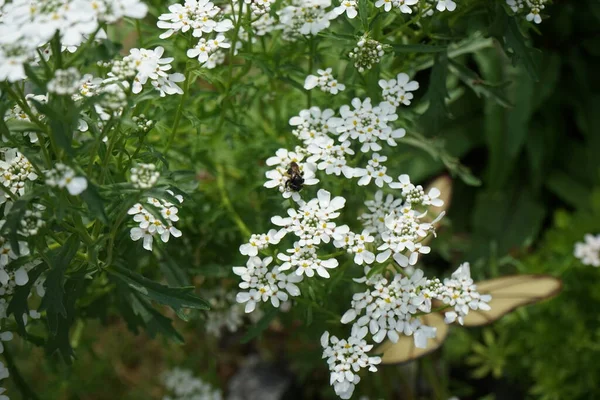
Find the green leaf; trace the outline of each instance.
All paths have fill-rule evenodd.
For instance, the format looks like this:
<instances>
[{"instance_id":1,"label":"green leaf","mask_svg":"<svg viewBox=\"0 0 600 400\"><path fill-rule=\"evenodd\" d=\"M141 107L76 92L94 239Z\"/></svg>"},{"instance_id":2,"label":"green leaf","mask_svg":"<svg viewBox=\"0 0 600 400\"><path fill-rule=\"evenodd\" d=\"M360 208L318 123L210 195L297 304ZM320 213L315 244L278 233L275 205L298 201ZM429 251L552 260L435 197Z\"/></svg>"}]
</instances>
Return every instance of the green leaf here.
<instances>
[{"instance_id":1,"label":"green leaf","mask_svg":"<svg viewBox=\"0 0 600 400\"><path fill-rule=\"evenodd\" d=\"M266 329L267 329L271 322L276 316L279 310L279 309L274 307L268 310L264 315L256 324L256 325L249 329L247 333L242 337L241 342L242 344L247 343L253 339L261 333Z\"/></svg>"},{"instance_id":2,"label":"green leaf","mask_svg":"<svg viewBox=\"0 0 600 400\"><path fill-rule=\"evenodd\" d=\"M46 347L49 354L51 354L58 350L67 365L71 365L74 357L74 351L71 345L69 337L70 329L76 317L76 312L75 308L76 300L80 297L85 286L85 281L81 278L76 279L69 279L64 286L64 295L65 315L57 315L57 325L58 329L50 336ZM48 291L50 286L46 286Z\"/></svg>"},{"instance_id":3,"label":"green leaf","mask_svg":"<svg viewBox=\"0 0 600 400\"><path fill-rule=\"evenodd\" d=\"M22 197L13 203L6 217L6 221L0 231L2 235L8 238L11 248L15 254L20 255L20 250L18 234L19 229L21 229L21 221L27 209L31 199L26 197Z\"/></svg>"},{"instance_id":4,"label":"green leaf","mask_svg":"<svg viewBox=\"0 0 600 400\"><path fill-rule=\"evenodd\" d=\"M496 10L496 17L490 29L490 34L498 40L503 46L506 52L511 58L514 66L520 63L523 65L530 76L535 81L539 80L538 72L539 68L536 59L540 53L539 50L532 48L526 43L526 39L521 32L519 26L515 17L511 17L507 15L503 7L498 3Z\"/></svg>"},{"instance_id":5,"label":"green leaf","mask_svg":"<svg viewBox=\"0 0 600 400\"><path fill-rule=\"evenodd\" d=\"M444 52L436 54L434 63L430 77L429 87L424 99L429 101L429 106L425 112L421 117L421 123L430 134L438 133L441 123L446 117L448 113L446 105L446 100L449 96L446 85L448 73L448 60L447 53Z\"/></svg>"},{"instance_id":6,"label":"green leaf","mask_svg":"<svg viewBox=\"0 0 600 400\"><path fill-rule=\"evenodd\" d=\"M159 303L170 307L179 314L184 308L206 310L210 309L210 304L203 299L193 294L194 287L169 287L150 280L135 272L117 265L112 265L105 270L115 278L125 283L130 289L147 297Z\"/></svg>"},{"instance_id":7,"label":"green leaf","mask_svg":"<svg viewBox=\"0 0 600 400\"><path fill-rule=\"evenodd\" d=\"M78 249L80 244L78 236L73 233L62 246L51 253L49 257L51 262L50 271L47 275L45 283L46 291L40 306L40 310L47 310L47 319L50 332L55 335L59 326L59 316L66 320L67 314L63 301L64 293L64 289L63 285L65 272Z\"/></svg>"},{"instance_id":8,"label":"green leaf","mask_svg":"<svg viewBox=\"0 0 600 400\"><path fill-rule=\"evenodd\" d=\"M154 337L158 334L162 334L167 338L172 339L181 344L184 343L183 337L176 331L172 325L172 320L164 316L154 309L147 299L132 291L129 296L133 312L141 318L150 336Z\"/></svg>"},{"instance_id":9,"label":"green leaf","mask_svg":"<svg viewBox=\"0 0 600 400\"><path fill-rule=\"evenodd\" d=\"M492 100L504 107L509 108L513 106L509 100L505 97L504 89L509 83L507 82L499 84L490 84L485 81L476 73L467 67L454 60L450 60L450 71L456 75L480 97L483 96Z\"/></svg>"},{"instance_id":10,"label":"green leaf","mask_svg":"<svg viewBox=\"0 0 600 400\"><path fill-rule=\"evenodd\" d=\"M12 132L44 132L39 126L34 123L29 121L25 121L21 120L12 119L5 122L8 129Z\"/></svg>"},{"instance_id":11,"label":"green leaf","mask_svg":"<svg viewBox=\"0 0 600 400\"><path fill-rule=\"evenodd\" d=\"M448 47L445 45L414 44L397 44L383 42L392 47L395 54L403 55L409 53L407 54L422 53L437 53L446 52Z\"/></svg>"},{"instance_id":12,"label":"green leaf","mask_svg":"<svg viewBox=\"0 0 600 400\"><path fill-rule=\"evenodd\" d=\"M28 272L29 279L26 285L20 286L16 286L13 294L7 309L7 315L13 314L16 322L19 334L24 337L28 337L23 319L23 315L29 315L28 299L31 293L31 289L39 277L48 267L45 263L41 263Z\"/></svg>"},{"instance_id":13,"label":"green leaf","mask_svg":"<svg viewBox=\"0 0 600 400\"><path fill-rule=\"evenodd\" d=\"M108 218L106 214L104 206L104 202L98 191L97 187L88 180L88 185L86 189L79 195L82 199L88 206L90 212L104 224L106 225L109 223Z\"/></svg>"},{"instance_id":14,"label":"green leaf","mask_svg":"<svg viewBox=\"0 0 600 400\"><path fill-rule=\"evenodd\" d=\"M363 29L363 30L367 31L369 26L368 20L369 14L369 7L368 0L358 0L358 11L361 22Z\"/></svg>"}]
</instances>

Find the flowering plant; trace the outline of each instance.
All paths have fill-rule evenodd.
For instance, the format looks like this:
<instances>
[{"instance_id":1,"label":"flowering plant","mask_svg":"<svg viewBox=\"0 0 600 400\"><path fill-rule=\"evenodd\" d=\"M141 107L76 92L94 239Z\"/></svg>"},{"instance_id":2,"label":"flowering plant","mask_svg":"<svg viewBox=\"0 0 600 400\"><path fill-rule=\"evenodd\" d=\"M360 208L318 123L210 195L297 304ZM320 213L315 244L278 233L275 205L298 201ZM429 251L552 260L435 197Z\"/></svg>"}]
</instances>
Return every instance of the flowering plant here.
<instances>
[{"instance_id":1,"label":"flowering plant","mask_svg":"<svg viewBox=\"0 0 600 400\"><path fill-rule=\"evenodd\" d=\"M446 84L450 74L478 94L504 105L498 86L482 81L459 57L494 45L494 41L455 22L471 7L495 20L493 34L511 57L532 69L531 52L520 27L542 22L546 0L500 1L493 7L487 1L417 0L372 1L292 0L183 1L170 3L136 0L0 0L0 132L4 144L0 152L0 285L0 338L10 341L14 333L71 363L75 355L73 330L88 319L120 314L134 333L140 329L176 340L184 339L158 305L168 306L179 319L187 320L213 305L216 317L207 316L207 331L220 335L222 326L233 332L244 323L243 309L259 327L247 337L257 336L276 316L307 320L307 328L318 313L320 325L310 333L320 339L335 394L350 399L364 369L376 371L381 361L373 346L386 340L397 342L401 336L413 336L415 347L424 348L437 332L420 317L442 311L447 323L461 322L473 310L489 310L490 296L478 292L466 261L447 279L426 276L422 264L444 216L444 193L435 186L426 190L407 174L403 155L408 147L424 149L456 177L471 185L479 181L434 139L453 96ZM204 277L207 296L196 295L191 277ZM236 278L239 289L234 298L232 285L223 277ZM179 371L166 380L192 379ZM336 304L325 304L335 288ZM17 371L10 355L6 357L10 371ZM0 380L9 374L1 364Z\"/></svg>"}]
</instances>

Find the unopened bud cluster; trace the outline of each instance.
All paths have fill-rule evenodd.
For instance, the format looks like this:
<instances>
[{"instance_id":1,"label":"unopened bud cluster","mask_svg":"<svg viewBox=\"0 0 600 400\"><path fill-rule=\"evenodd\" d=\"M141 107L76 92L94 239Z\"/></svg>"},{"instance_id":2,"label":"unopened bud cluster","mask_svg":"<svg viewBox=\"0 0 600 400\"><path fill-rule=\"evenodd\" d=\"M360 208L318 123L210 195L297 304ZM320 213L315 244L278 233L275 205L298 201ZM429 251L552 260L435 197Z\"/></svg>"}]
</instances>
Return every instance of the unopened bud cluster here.
<instances>
[{"instance_id":1,"label":"unopened bud cluster","mask_svg":"<svg viewBox=\"0 0 600 400\"><path fill-rule=\"evenodd\" d=\"M383 45L375 40L363 36L358 42L353 51L349 53L349 57L354 60L354 65L360 73L370 69L375 65L379 63L385 52L384 53Z\"/></svg>"}]
</instances>

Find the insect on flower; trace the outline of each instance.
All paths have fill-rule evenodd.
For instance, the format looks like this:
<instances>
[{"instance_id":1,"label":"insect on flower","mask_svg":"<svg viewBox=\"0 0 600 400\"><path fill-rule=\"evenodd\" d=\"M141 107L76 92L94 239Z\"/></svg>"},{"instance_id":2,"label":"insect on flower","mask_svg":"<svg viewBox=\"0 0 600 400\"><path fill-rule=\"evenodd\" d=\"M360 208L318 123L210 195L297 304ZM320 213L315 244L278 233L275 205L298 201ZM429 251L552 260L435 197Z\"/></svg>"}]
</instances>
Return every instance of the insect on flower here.
<instances>
[{"instance_id":1,"label":"insect on flower","mask_svg":"<svg viewBox=\"0 0 600 400\"><path fill-rule=\"evenodd\" d=\"M298 192L303 188L304 181L305 181L303 177L304 173L300 169L299 165L295 162L292 161L287 171L289 178L285 183L286 189L293 191Z\"/></svg>"}]
</instances>

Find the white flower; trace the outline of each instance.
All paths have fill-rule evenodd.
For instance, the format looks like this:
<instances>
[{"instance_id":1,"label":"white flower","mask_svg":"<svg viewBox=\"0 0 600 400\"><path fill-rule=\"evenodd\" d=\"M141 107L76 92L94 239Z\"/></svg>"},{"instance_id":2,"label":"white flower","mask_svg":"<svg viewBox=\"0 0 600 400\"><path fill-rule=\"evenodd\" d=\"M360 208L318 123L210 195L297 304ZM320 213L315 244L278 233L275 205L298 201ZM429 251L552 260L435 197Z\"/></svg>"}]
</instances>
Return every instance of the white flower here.
<instances>
[{"instance_id":1,"label":"white flower","mask_svg":"<svg viewBox=\"0 0 600 400\"><path fill-rule=\"evenodd\" d=\"M241 277L242 281L238 286L244 290L237 293L236 300L239 303L245 303L245 312L250 313L256 308L257 303L270 301L274 307L279 308L280 304L288 300L288 296L296 296L300 295L300 289L294 284L302 281L302 276L295 274L286 275L280 271L278 266L274 266L269 272L268 266L272 263L272 257L268 257L261 259L258 257L250 257L245 267L233 267L233 272L237 275Z\"/></svg>"},{"instance_id":2,"label":"white flower","mask_svg":"<svg viewBox=\"0 0 600 400\"><path fill-rule=\"evenodd\" d=\"M580 260L584 265L588 265L596 267L600 267L600 235L585 234L584 238L584 242L576 242L574 249L574 256Z\"/></svg>"},{"instance_id":3,"label":"white flower","mask_svg":"<svg viewBox=\"0 0 600 400\"><path fill-rule=\"evenodd\" d=\"M71 66L68 70L56 70L53 78L49 81L47 86L48 92L53 93L60 95L72 95L76 93L79 89L81 84L81 75L77 69Z\"/></svg>"},{"instance_id":4,"label":"white flower","mask_svg":"<svg viewBox=\"0 0 600 400\"><path fill-rule=\"evenodd\" d=\"M374 178L375 183L378 187L382 187L386 184L391 183L393 179L386 174L387 169L382 163L386 161L387 157L374 153L369 161L366 169L359 168L355 168L354 173L354 177L362 177L358 182L358 186L363 186L368 185Z\"/></svg>"},{"instance_id":5,"label":"white flower","mask_svg":"<svg viewBox=\"0 0 600 400\"><path fill-rule=\"evenodd\" d=\"M194 376L190 370L175 368L164 373L162 378L166 388L173 394L175 400L190 400L194 399L199 400L222 400L222 394L220 390L205 382L201 379ZM162 400L172 400L170 396L165 396Z\"/></svg>"},{"instance_id":6,"label":"white flower","mask_svg":"<svg viewBox=\"0 0 600 400\"><path fill-rule=\"evenodd\" d=\"M490 310L489 302L491 299L491 295L482 295L477 292L476 286L470 276L470 270L469 263L464 263L452 274L451 278L444 279L444 285L438 289L436 298L442 301L446 304L454 307L454 311L444 313L446 323L451 323L457 320L462 326L464 317L468 314L470 310Z\"/></svg>"},{"instance_id":7,"label":"white flower","mask_svg":"<svg viewBox=\"0 0 600 400\"><path fill-rule=\"evenodd\" d=\"M339 176L342 174L349 179L355 176L356 169L348 165L347 155L355 155L354 151L351 149L349 140L337 145L334 140L328 137L323 136L317 138L307 147L307 151L311 154L306 161L313 163L317 163L317 169L325 171L326 174Z\"/></svg>"},{"instance_id":8,"label":"white flower","mask_svg":"<svg viewBox=\"0 0 600 400\"><path fill-rule=\"evenodd\" d=\"M191 30L194 37L201 37L205 34L216 32L225 32L234 28L231 20L227 19L220 19L221 9L208 0L186 0L184 4L172 4L169 8L170 12L160 15L157 27L168 30L159 36L162 39L168 38L174 33L181 31L183 33Z\"/></svg>"},{"instance_id":9,"label":"white flower","mask_svg":"<svg viewBox=\"0 0 600 400\"><path fill-rule=\"evenodd\" d=\"M220 34L216 38L208 40L204 38L201 38L198 43L195 47L187 51L187 56L191 58L197 58L200 63L208 63L210 56L222 48L230 48L231 44L225 39L224 35Z\"/></svg>"},{"instance_id":10,"label":"white flower","mask_svg":"<svg viewBox=\"0 0 600 400\"><path fill-rule=\"evenodd\" d=\"M317 194L317 198L314 198L307 203L300 201L298 210L291 208L287 210L288 217L284 217L276 216L271 218L272 223L283 228L280 230L283 234L292 233L298 237L300 246L318 245L322 242L329 243L335 229L336 225L332 220L340 216L338 210L344 207L346 201L343 197L339 196L332 199L330 192L320 188Z\"/></svg>"},{"instance_id":11,"label":"white flower","mask_svg":"<svg viewBox=\"0 0 600 400\"><path fill-rule=\"evenodd\" d=\"M160 176L160 172L156 171L156 168L155 164L138 163L136 166L131 168L130 173L130 180L133 185L137 188L142 189L147 189L153 187L157 182Z\"/></svg>"},{"instance_id":12,"label":"white flower","mask_svg":"<svg viewBox=\"0 0 600 400\"><path fill-rule=\"evenodd\" d=\"M285 7L277 12L280 24L279 27L283 32L283 38L287 40L295 40L300 36L315 35L322 31L330 26L330 20L339 16L335 12L327 11L327 8L331 6L331 0L292 0L292 4Z\"/></svg>"},{"instance_id":13,"label":"white flower","mask_svg":"<svg viewBox=\"0 0 600 400\"><path fill-rule=\"evenodd\" d=\"M328 133L335 133L336 123L338 119L334 118L334 111L331 109L322 110L317 107L310 107L312 108L300 111L299 115L293 117L289 120L289 124L295 127L292 133L297 137L304 142L305 146L308 146L315 141L323 138L325 139L329 138Z\"/></svg>"},{"instance_id":14,"label":"white flower","mask_svg":"<svg viewBox=\"0 0 600 400\"><path fill-rule=\"evenodd\" d=\"M61 163L57 163L54 168L45 172L46 184L51 187L67 188L70 195L78 195L87 189L87 179L84 177L75 177L75 171L70 167Z\"/></svg>"},{"instance_id":15,"label":"white flower","mask_svg":"<svg viewBox=\"0 0 600 400\"><path fill-rule=\"evenodd\" d=\"M398 117L395 112L396 108L387 102L383 102L374 108L369 97L362 101L358 98L354 98L351 103L352 108L346 104L340 108L340 114L341 118L334 120L337 126L336 130L339 135L338 140L342 142L348 139L357 140L361 145L361 152L378 151L382 150L381 141L385 141L389 146L397 146L395 139L403 138L406 133L404 129L393 129L388 123L395 121Z\"/></svg>"},{"instance_id":16,"label":"white flower","mask_svg":"<svg viewBox=\"0 0 600 400\"><path fill-rule=\"evenodd\" d=\"M332 69L328 67L325 71L320 69L316 72L318 72L319 76L312 75L308 75L305 81L304 86L305 90L310 90L318 86L323 92L330 93L334 95L341 91L345 90L345 85L339 83L335 80L331 74Z\"/></svg>"},{"instance_id":17,"label":"white flower","mask_svg":"<svg viewBox=\"0 0 600 400\"><path fill-rule=\"evenodd\" d=\"M143 238L143 248L152 252L153 237L158 235L163 243L168 243L170 236L177 237L181 237L182 232L172 224L179 220L177 207L172 203L166 200L147 197L147 204L151 205L161 216L162 218L157 217L145 206L138 202L128 210L128 215L133 215L133 220L139 225L130 230L130 236L133 241L137 241ZM168 190L166 192L177 200L181 204L184 198L180 195L174 195L173 191Z\"/></svg>"},{"instance_id":18,"label":"white flower","mask_svg":"<svg viewBox=\"0 0 600 400\"><path fill-rule=\"evenodd\" d=\"M347 340L343 339L341 340L334 336L330 336L328 331L321 336L321 345L324 349L322 358L327 359L330 371L330 382L338 396L343 399L348 399L352 396L355 386L360 380L358 373L361 369L368 368L372 373L377 371L376 365L381 363L381 357L370 357L366 354L372 349L373 345L368 345L364 338L367 333L367 328L363 329L353 329L351 335Z\"/></svg>"},{"instance_id":19,"label":"white flower","mask_svg":"<svg viewBox=\"0 0 600 400\"><path fill-rule=\"evenodd\" d=\"M345 12L347 14L348 18L352 19L356 17L358 15L357 6L357 1L355 0L342 0L340 6L334 8L333 12L338 15L340 15L344 13Z\"/></svg>"},{"instance_id":20,"label":"white flower","mask_svg":"<svg viewBox=\"0 0 600 400\"><path fill-rule=\"evenodd\" d=\"M209 299L211 307L210 312L206 312L206 319L204 327L208 333L216 337L221 337L222 331L225 329L230 332L237 332L239 328L243 325L245 313L243 305L235 301L236 293L233 291L227 291L221 287L219 287L206 295ZM262 318L263 314L260 309L256 309L250 316L250 320L255 323Z\"/></svg>"},{"instance_id":21,"label":"white flower","mask_svg":"<svg viewBox=\"0 0 600 400\"><path fill-rule=\"evenodd\" d=\"M291 198L295 201L300 201L300 194L296 191L291 190L288 183L290 179L290 170L292 161L297 164L303 179L302 185L314 185L320 181L315 177L316 166L312 163L306 162L301 162L304 158L304 154L297 152L291 152L285 149L278 149L275 156L271 157L266 160L266 164L275 168L266 172L265 175L268 180L264 183L264 187L271 188L277 187L282 194L284 198Z\"/></svg>"},{"instance_id":22,"label":"white flower","mask_svg":"<svg viewBox=\"0 0 600 400\"><path fill-rule=\"evenodd\" d=\"M338 261L333 258L322 260L318 258L316 247L311 245L301 246L297 241L292 249L287 250L287 252L292 254L290 255L283 253L278 253L278 259L285 262L279 267L279 271L285 271L291 269L295 269L295 273L300 276L304 274L309 277L313 277L316 272L320 277L329 278L330 276L327 269L332 269L338 267Z\"/></svg>"},{"instance_id":23,"label":"white flower","mask_svg":"<svg viewBox=\"0 0 600 400\"><path fill-rule=\"evenodd\" d=\"M0 159L0 183L12 193L18 196L22 196L25 192L25 183L28 181L33 181L38 178L31 163L27 159L24 155L20 153L17 149L13 148L4 150L3 156L4 160ZM4 203L11 198L8 194L3 192L0 196L0 204Z\"/></svg>"},{"instance_id":24,"label":"white flower","mask_svg":"<svg viewBox=\"0 0 600 400\"><path fill-rule=\"evenodd\" d=\"M244 244L239 247L239 250L242 255L246 255L252 257L257 256L260 250L267 248L269 244L278 244L282 236L276 229L272 229L266 234L253 234L250 239L248 243Z\"/></svg>"},{"instance_id":25,"label":"white flower","mask_svg":"<svg viewBox=\"0 0 600 400\"><path fill-rule=\"evenodd\" d=\"M394 198L390 193L386 197L384 201L383 196L383 192L378 190L375 195L373 200L366 200L365 205L370 212L368 213L363 213L359 218L362 222L365 229L374 234L377 240L381 240L381 234L387 230L385 223L385 217L390 214L394 214L400 212L403 203L401 198Z\"/></svg>"},{"instance_id":26,"label":"white flower","mask_svg":"<svg viewBox=\"0 0 600 400\"><path fill-rule=\"evenodd\" d=\"M391 11L392 7L397 8L403 13L408 13L408 14L412 13L411 7L417 4L419 0L377 0L374 5L379 8L383 7L384 11L388 12Z\"/></svg>"},{"instance_id":27,"label":"white flower","mask_svg":"<svg viewBox=\"0 0 600 400\"><path fill-rule=\"evenodd\" d=\"M410 81L408 75L404 73L401 73L397 75L396 79L387 80L379 80L379 85L382 89L382 96L384 100L398 108L401 104L409 106L413 97L412 91L416 91L419 87L418 81Z\"/></svg>"},{"instance_id":28,"label":"white flower","mask_svg":"<svg viewBox=\"0 0 600 400\"><path fill-rule=\"evenodd\" d=\"M454 11L456 8L456 3L452 0L438 0L436 5L436 9L439 11Z\"/></svg>"},{"instance_id":29,"label":"white flower","mask_svg":"<svg viewBox=\"0 0 600 400\"><path fill-rule=\"evenodd\" d=\"M372 264L375 260L375 255L367 249L367 244L375 242L375 237L371 235L366 228L360 235L349 231L349 228L345 225L342 226L337 227L333 235L334 240L333 243L336 248L345 248L349 254L354 254L354 262L358 265L362 265L363 263Z\"/></svg>"}]
</instances>

